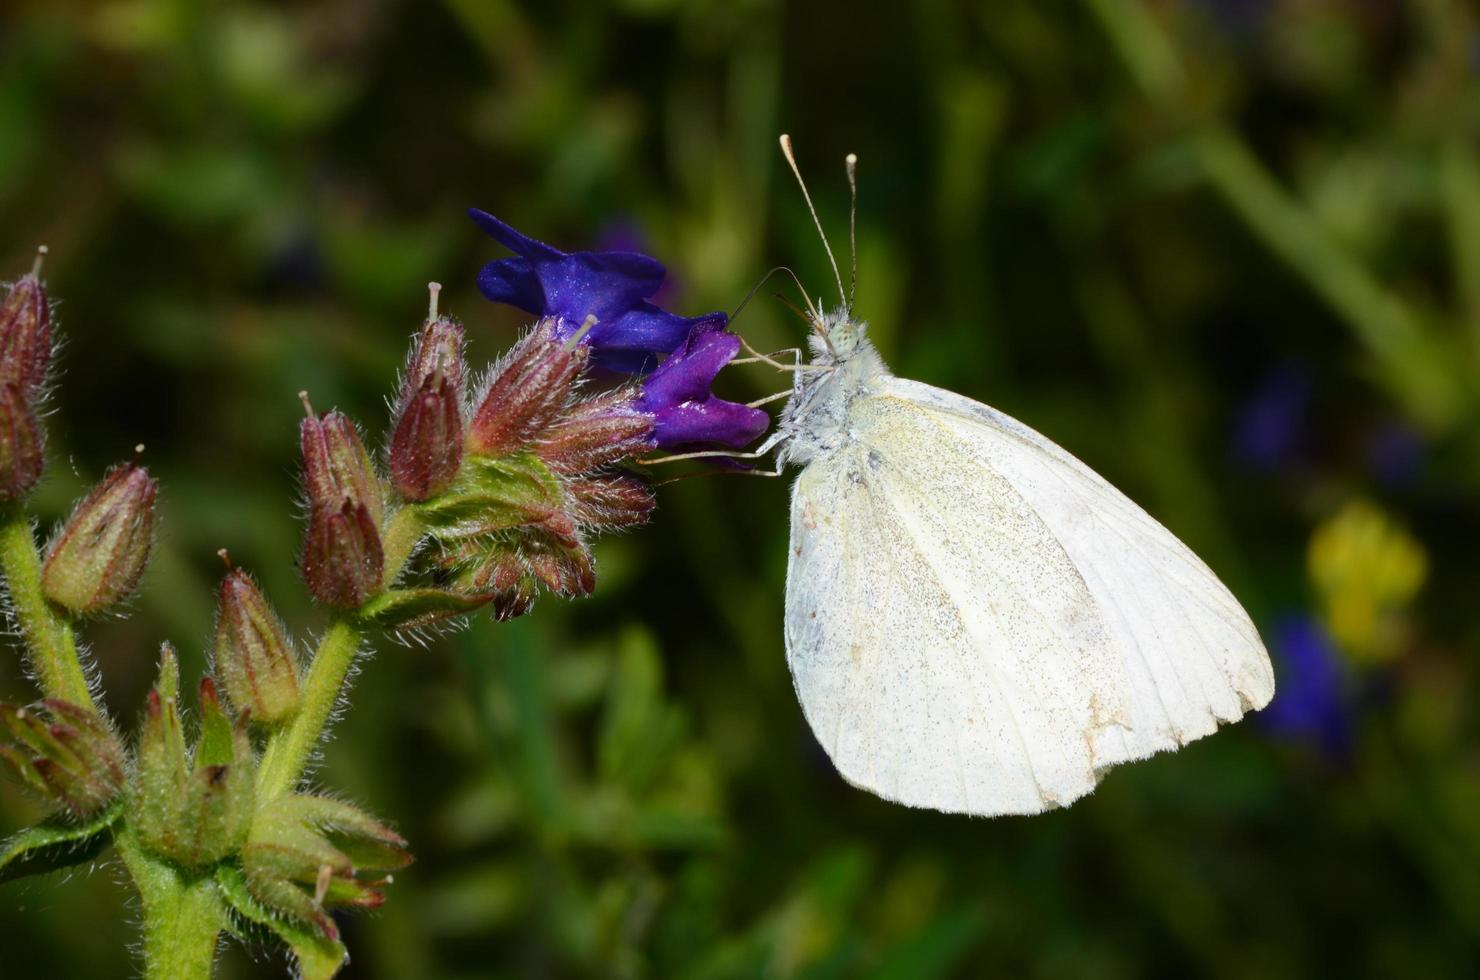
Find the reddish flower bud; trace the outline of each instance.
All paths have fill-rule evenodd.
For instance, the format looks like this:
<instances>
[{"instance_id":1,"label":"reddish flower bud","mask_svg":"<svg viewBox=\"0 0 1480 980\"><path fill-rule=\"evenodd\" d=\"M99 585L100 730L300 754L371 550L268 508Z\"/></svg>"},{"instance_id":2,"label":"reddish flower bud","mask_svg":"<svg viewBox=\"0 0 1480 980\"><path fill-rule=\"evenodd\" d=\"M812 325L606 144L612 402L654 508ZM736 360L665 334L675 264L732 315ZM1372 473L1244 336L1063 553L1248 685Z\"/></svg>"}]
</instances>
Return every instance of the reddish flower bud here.
<instances>
[{"instance_id":1,"label":"reddish flower bud","mask_svg":"<svg viewBox=\"0 0 1480 980\"><path fill-rule=\"evenodd\" d=\"M0 308L0 383L15 383L23 397L30 400L45 381L52 354L48 297L40 278L40 267L45 251L44 245L39 251L32 271L11 286Z\"/></svg>"},{"instance_id":2,"label":"reddish flower bud","mask_svg":"<svg viewBox=\"0 0 1480 980\"><path fill-rule=\"evenodd\" d=\"M95 712L65 701L50 699L42 702L39 709L0 705L0 732L7 732L14 744L0 743L0 757L8 762L28 787L77 818L96 813L120 794L125 780L123 750L110 726Z\"/></svg>"},{"instance_id":3,"label":"reddish flower bud","mask_svg":"<svg viewBox=\"0 0 1480 980\"><path fill-rule=\"evenodd\" d=\"M490 381L471 422L468 443L469 453L500 457L526 448L543 434L570 401L574 383L587 361L590 352L586 346L570 345L555 338L553 320L541 320L490 372Z\"/></svg>"},{"instance_id":4,"label":"reddish flower bud","mask_svg":"<svg viewBox=\"0 0 1480 980\"><path fill-rule=\"evenodd\" d=\"M340 506L315 506L311 515L302 566L305 579L314 598L324 604L338 608L357 609L380 589L383 570L383 550L378 530L367 506L346 499Z\"/></svg>"},{"instance_id":5,"label":"reddish flower bud","mask_svg":"<svg viewBox=\"0 0 1480 980\"><path fill-rule=\"evenodd\" d=\"M407 500L422 501L438 495L452 484L462 462L464 437L460 394L445 376L435 374L425 379L419 390L411 394L403 404L391 441L389 459L392 481L398 493Z\"/></svg>"},{"instance_id":6,"label":"reddish flower bud","mask_svg":"<svg viewBox=\"0 0 1480 980\"><path fill-rule=\"evenodd\" d=\"M42 473L44 458L40 426L34 412L16 383L0 383L0 502L10 502L20 499L34 486Z\"/></svg>"},{"instance_id":7,"label":"reddish flower bud","mask_svg":"<svg viewBox=\"0 0 1480 980\"><path fill-rule=\"evenodd\" d=\"M433 283L432 306L428 317L414 342L408 361L403 388L403 399L418 390L427 379L439 376L448 380L452 387L461 395L465 377L465 367L463 357L464 329L450 318L436 315L436 296L441 287Z\"/></svg>"},{"instance_id":8,"label":"reddish flower bud","mask_svg":"<svg viewBox=\"0 0 1480 980\"><path fill-rule=\"evenodd\" d=\"M282 624L250 576L242 569L232 569L222 581L214 644L214 668L228 699L240 711L249 712L252 721L274 726L292 715L298 707L298 669L291 643Z\"/></svg>"},{"instance_id":9,"label":"reddish flower bud","mask_svg":"<svg viewBox=\"0 0 1480 980\"><path fill-rule=\"evenodd\" d=\"M627 476L614 475L571 480L564 486L571 499L570 515L583 526L599 530L611 530L636 526L645 523L656 505L656 500L650 488L639 480Z\"/></svg>"},{"instance_id":10,"label":"reddish flower bud","mask_svg":"<svg viewBox=\"0 0 1480 980\"><path fill-rule=\"evenodd\" d=\"M571 407L548 431L536 448L536 453L557 475L576 475L618 462L653 448L654 417L636 409L631 391L615 391L582 401Z\"/></svg>"},{"instance_id":11,"label":"reddish flower bud","mask_svg":"<svg viewBox=\"0 0 1480 980\"><path fill-rule=\"evenodd\" d=\"M382 486L352 420L337 410L315 417L305 393L299 393L309 414L300 424L300 440L303 459L305 484L311 507L339 507L346 499L366 508L375 527L379 527L385 515Z\"/></svg>"},{"instance_id":12,"label":"reddish flower bud","mask_svg":"<svg viewBox=\"0 0 1480 980\"><path fill-rule=\"evenodd\" d=\"M157 485L145 468L130 462L114 467L78 505L50 546L42 572L42 587L48 599L77 614L90 614L103 611L126 599L136 587L147 564L152 546L154 507Z\"/></svg>"}]
</instances>

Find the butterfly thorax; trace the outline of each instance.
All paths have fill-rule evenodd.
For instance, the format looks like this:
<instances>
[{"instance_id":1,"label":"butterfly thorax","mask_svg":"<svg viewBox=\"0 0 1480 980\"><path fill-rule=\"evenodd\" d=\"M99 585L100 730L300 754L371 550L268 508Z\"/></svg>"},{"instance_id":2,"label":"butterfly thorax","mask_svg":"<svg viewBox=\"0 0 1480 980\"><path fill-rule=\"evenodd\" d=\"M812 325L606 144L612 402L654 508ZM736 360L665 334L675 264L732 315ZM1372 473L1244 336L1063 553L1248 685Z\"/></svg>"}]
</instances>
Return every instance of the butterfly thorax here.
<instances>
[{"instance_id":1,"label":"butterfly thorax","mask_svg":"<svg viewBox=\"0 0 1480 980\"><path fill-rule=\"evenodd\" d=\"M849 441L847 421L849 405L858 398L871 393L874 386L890 374L867 336L867 323L841 311L821 314L808 341L813 356L808 363L812 369L795 373L792 395L783 412L774 440L785 463L806 463L817 457L836 451Z\"/></svg>"}]
</instances>

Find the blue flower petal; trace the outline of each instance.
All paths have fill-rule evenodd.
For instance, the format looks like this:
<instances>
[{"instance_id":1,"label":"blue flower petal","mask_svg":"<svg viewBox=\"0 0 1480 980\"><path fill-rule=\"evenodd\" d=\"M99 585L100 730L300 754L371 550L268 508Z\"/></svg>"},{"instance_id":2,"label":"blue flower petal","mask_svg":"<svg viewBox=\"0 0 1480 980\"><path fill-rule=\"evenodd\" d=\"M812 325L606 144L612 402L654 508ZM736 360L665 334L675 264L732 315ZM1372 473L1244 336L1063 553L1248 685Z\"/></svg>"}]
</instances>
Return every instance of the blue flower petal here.
<instances>
[{"instance_id":1,"label":"blue flower petal","mask_svg":"<svg viewBox=\"0 0 1480 980\"><path fill-rule=\"evenodd\" d=\"M486 298L492 301L511 305L533 314L541 314L546 306L544 292L530 262L522 258L507 258L489 262L480 270L477 281L478 288Z\"/></svg>"},{"instance_id":2,"label":"blue flower petal","mask_svg":"<svg viewBox=\"0 0 1480 980\"><path fill-rule=\"evenodd\" d=\"M541 259L550 260L562 258L565 254L550 246L524 235L492 215L479 209L473 208L468 210L468 215L483 232L526 259Z\"/></svg>"},{"instance_id":3,"label":"blue flower petal","mask_svg":"<svg viewBox=\"0 0 1480 980\"><path fill-rule=\"evenodd\" d=\"M746 446L769 428L770 418L764 411L711 396L703 401L686 402L657 412L654 436L659 447L668 448L698 444L719 444L736 448Z\"/></svg>"},{"instance_id":4,"label":"blue flower petal","mask_svg":"<svg viewBox=\"0 0 1480 980\"><path fill-rule=\"evenodd\" d=\"M740 349L740 338L723 330L724 318L719 318L706 327L696 327L682 345L643 380L638 406L656 417L655 439L664 448L701 443L717 443L738 448L751 442L769 427L770 419L765 411L717 398L709 388L720 371Z\"/></svg>"}]
</instances>

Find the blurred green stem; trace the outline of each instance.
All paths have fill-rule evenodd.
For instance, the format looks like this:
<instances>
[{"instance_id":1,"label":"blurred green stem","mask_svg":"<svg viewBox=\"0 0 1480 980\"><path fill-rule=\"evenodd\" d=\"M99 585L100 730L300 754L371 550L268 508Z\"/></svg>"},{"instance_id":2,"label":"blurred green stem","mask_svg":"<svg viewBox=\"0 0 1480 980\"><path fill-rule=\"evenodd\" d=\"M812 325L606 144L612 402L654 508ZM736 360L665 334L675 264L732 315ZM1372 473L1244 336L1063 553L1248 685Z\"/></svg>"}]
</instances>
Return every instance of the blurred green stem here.
<instances>
[{"instance_id":1,"label":"blurred green stem","mask_svg":"<svg viewBox=\"0 0 1480 980\"><path fill-rule=\"evenodd\" d=\"M1206 179L1243 224L1321 297L1347 324L1382 369L1395 393L1418 420L1438 430L1453 423L1463 407L1463 392L1452 365L1410 307L1390 291L1328 233L1316 218L1273 177L1233 129L1219 120L1193 123L1189 146ZM1191 117L1192 109L1186 103L1185 78L1177 52L1155 18L1140 0L1085 0L1145 97L1173 116Z\"/></svg>"},{"instance_id":2,"label":"blurred green stem","mask_svg":"<svg viewBox=\"0 0 1480 980\"><path fill-rule=\"evenodd\" d=\"M274 735L264 754L258 775L258 794L263 800L293 790L301 779L314 749L321 739L361 645L365 630L353 614L337 614L319 644L303 686L299 711L287 727ZM384 563L384 584L392 584L413 552L424 530L422 519L414 507L406 507L394 514L383 531Z\"/></svg>"},{"instance_id":3,"label":"blurred green stem","mask_svg":"<svg viewBox=\"0 0 1480 980\"><path fill-rule=\"evenodd\" d=\"M149 980L193 980L210 977L220 934L229 925L226 910L210 877L187 878L171 866L148 855L125 828L115 840L117 850L141 896L144 940L145 977Z\"/></svg>"},{"instance_id":4,"label":"blurred green stem","mask_svg":"<svg viewBox=\"0 0 1480 980\"><path fill-rule=\"evenodd\" d=\"M96 711L69 623L54 610L44 597L41 580L41 562L28 516L19 507L8 510L0 527L0 566L5 578L9 599L39 684L47 696L68 701L91 710Z\"/></svg>"}]
</instances>

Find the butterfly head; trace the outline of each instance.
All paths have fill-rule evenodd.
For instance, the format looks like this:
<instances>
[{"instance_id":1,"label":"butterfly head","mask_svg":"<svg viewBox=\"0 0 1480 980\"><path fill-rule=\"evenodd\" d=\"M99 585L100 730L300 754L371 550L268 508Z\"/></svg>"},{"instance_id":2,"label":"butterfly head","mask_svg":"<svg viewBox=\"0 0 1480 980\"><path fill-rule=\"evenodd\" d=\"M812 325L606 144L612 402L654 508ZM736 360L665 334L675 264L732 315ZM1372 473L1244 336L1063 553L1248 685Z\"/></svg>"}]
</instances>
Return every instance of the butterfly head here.
<instances>
[{"instance_id":1,"label":"butterfly head","mask_svg":"<svg viewBox=\"0 0 1480 980\"><path fill-rule=\"evenodd\" d=\"M848 359L865 341L867 330L867 323L854 317L851 311L845 308L830 312L823 311L813 322L814 336L821 343L815 343L813 347L820 347L819 354L825 352L840 361Z\"/></svg>"}]
</instances>

